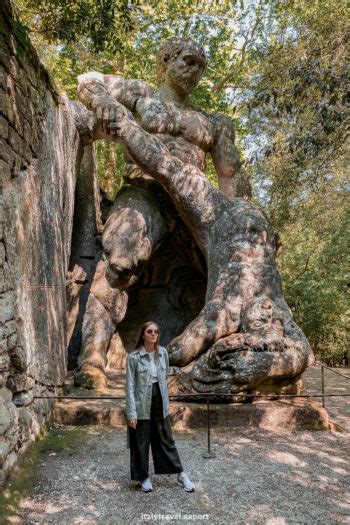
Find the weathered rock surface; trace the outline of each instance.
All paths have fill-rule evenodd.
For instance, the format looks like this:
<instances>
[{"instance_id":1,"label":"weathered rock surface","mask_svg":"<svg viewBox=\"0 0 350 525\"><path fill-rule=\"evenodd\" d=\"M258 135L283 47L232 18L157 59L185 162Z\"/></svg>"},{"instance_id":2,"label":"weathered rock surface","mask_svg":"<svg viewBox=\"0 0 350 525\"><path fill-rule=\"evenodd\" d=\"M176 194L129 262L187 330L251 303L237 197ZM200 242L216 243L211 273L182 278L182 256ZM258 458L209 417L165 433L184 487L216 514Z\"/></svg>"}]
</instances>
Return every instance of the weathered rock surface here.
<instances>
[{"instance_id":1,"label":"weathered rock surface","mask_svg":"<svg viewBox=\"0 0 350 525\"><path fill-rule=\"evenodd\" d=\"M287 430L328 430L330 426L328 415L319 403L307 398L265 400L256 398L245 403L235 402L234 396L229 402L221 403L210 402L210 422L212 430L218 427L243 428L260 428L272 431ZM56 401L54 409L54 419L58 424L75 425L108 425L113 427L126 428L125 407L125 399L115 400L71 400ZM195 430L207 428L207 410L204 396L195 400L193 397L189 400L172 397L169 414L174 430ZM124 398L125 373L121 371L107 372L108 386L104 393L104 395ZM86 395L85 389L72 388L69 395L78 397ZM170 393L172 376L167 379Z\"/></svg>"},{"instance_id":2,"label":"weathered rock surface","mask_svg":"<svg viewBox=\"0 0 350 525\"><path fill-rule=\"evenodd\" d=\"M305 401L301 398L291 401L258 401L247 404L238 403L226 405L220 404L210 404L210 421L212 426L230 426L234 428L259 428L272 431L281 429L290 430L328 430L330 426L327 412L320 404L309 400ZM115 401L62 401L56 403L54 410L54 419L56 423L67 425L108 425L114 427L126 427L126 421L123 407L118 405ZM207 413L206 406L202 403L195 403L173 402L169 412L172 428L177 431L202 429L207 427Z\"/></svg>"},{"instance_id":3,"label":"weathered rock surface","mask_svg":"<svg viewBox=\"0 0 350 525\"><path fill-rule=\"evenodd\" d=\"M45 400L34 400L34 396L57 391L64 382L67 366L66 273L69 264L73 219L75 185L82 149L71 106L67 98L58 94L31 45L22 35L18 38L9 2L5 0L0 6L0 166L2 193L1 202L0 269L1 314L0 331L0 483L17 457L35 437L50 415L52 403Z\"/></svg>"},{"instance_id":4,"label":"weathered rock surface","mask_svg":"<svg viewBox=\"0 0 350 525\"><path fill-rule=\"evenodd\" d=\"M126 351L122 339L117 331L113 336L109 347L108 354L107 370L115 371L120 370L125 371L126 367L127 352Z\"/></svg>"}]
</instances>

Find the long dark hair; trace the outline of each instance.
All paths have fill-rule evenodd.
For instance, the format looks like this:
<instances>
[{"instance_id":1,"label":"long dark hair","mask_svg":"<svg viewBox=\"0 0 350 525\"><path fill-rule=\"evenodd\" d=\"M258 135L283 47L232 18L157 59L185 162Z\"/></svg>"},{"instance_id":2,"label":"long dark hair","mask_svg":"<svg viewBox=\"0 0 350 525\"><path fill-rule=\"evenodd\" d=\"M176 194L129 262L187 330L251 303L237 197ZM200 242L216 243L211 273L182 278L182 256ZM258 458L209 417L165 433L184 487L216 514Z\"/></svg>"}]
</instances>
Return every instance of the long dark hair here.
<instances>
[{"instance_id":1,"label":"long dark hair","mask_svg":"<svg viewBox=\"0 0 350 525\"><path fill-rule=\"evenodd\" d=\"M159 348L160 332L160 328L158 324L152 321L148 321L143 324L140 331L135 348L136 350L140 348L144 343L144 333L147 328L151 325L153 325L157 327L158 331L159 331L158 336L156 343L154 343L155 350L156 352L156 356L159 357Z\"/></svg>"}]
</instances>

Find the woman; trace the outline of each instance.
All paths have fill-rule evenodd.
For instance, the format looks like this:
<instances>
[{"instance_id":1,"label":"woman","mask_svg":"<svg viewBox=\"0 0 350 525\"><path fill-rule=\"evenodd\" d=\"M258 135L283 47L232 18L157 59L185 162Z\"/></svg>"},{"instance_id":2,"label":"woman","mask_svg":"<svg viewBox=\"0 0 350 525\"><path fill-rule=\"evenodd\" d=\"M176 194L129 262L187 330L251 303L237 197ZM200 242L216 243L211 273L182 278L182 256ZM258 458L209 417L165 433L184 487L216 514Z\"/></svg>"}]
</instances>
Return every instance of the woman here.
<instances>
[{"instance_id":1,"label":"woman","mask_svg":"<svg viewBox=\"0 0 350 525\"><path fill-rule=\"evenodd\" d=\"M169 399L166 379L169 369L169 362L167 349L159 345L160 333L159 326L153 322L147 322L142 326L136 346L136 350L129 354L127 359L126 382L126 414L128 422L128 445L130 449L130 459L131 479L140 482L141 490L148 492L153 490L152 484L148 476L149 468L149 447L151 446L155 474L164 474L177 473L178 484L188 492L194 492L194 486L183 469L172 434L169 417Z\"/></svg>"}]
</instances>

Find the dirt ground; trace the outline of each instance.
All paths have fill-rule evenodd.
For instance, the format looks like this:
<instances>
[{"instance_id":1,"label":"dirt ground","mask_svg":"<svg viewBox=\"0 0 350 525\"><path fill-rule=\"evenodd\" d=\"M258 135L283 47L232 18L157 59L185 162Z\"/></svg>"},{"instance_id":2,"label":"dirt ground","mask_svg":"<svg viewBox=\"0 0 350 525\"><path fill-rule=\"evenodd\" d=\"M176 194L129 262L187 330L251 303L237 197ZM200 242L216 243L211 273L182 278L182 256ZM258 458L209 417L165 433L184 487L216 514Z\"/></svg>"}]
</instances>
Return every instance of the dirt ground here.
<instances>
[{"instance_id":1,"label":"dirt ground","mask_svg":"<svg viewBox=\"0 0 350 525\"><path fill-rule=\"evenodd\" d=\"M330 419L341 425L344 429L350 433L350 398L342 397L330 397L325 399L325 405L330 417ZM350 379L348 380L325 368L325 394L350 394ZM311 367L304 375L304 392L314 394L321 392L321 371L319 367ZM334 370L350 378L350 369L342 369L334 368Z\"/></svg>"},{"instance_id":2,"label":"dirt ground","mask_svg":"<svg viewBox=\"0 0 350 525\"><path fill-rule=\"evenodd\" d=\"M331 418L343 426L344 432L333 431L315 432L306 431L273 433L229 428L212 429L212 449L217 457L206 459L202 455L207 445L207 434L204 430L173 434L182 462L196 488L195 493L187 493L177 485L175 475L154 475L152 461L150 461L150 475L154 488L152 493L142 493L129 479L129 451L126 447L126 431L108 427L65 427L52 429L45 438L35 443L26 456L24 464L12 477L1 500L0 524L16 524L105 525L147 523L209 523L282 525L287 524L323 524L350 523L349 472L349 430L350 398L328 398L326 402ZM326 371L326 392L349 391L349 382ZM310 392L319 392L319 371L310 369L305 379L305 389Z\"/></svg>"}]
</instances>

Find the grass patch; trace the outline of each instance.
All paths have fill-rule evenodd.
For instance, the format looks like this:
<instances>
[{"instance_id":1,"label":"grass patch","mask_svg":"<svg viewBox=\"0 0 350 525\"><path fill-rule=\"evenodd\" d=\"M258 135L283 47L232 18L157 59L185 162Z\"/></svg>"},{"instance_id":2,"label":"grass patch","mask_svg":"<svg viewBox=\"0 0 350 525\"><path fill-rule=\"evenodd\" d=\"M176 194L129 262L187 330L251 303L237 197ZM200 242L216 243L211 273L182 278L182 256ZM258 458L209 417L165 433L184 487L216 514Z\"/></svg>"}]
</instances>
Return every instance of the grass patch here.
<instances>
[{"instance_id":1,"label":"grass patch","mask_svg":"<svg viewBox=\"0 0 350 525\"><path fill-rule=\"evenodd\" d=\"M29 494L35 485L39 481L40 475L38 465L43 459L47 453L53 452L58 453L64 451L69 451L81 441L82 436L86 434L87 429L83 427L70 427L58 428L60 427L49 430L45 430L43 435L29 446L23 456L20 456L18 464L14 467L5 484L0 495L0 524L4 524L19 523L17 518L20 518L20 502L23 497Z\"/></svg>"}]
</instances>

